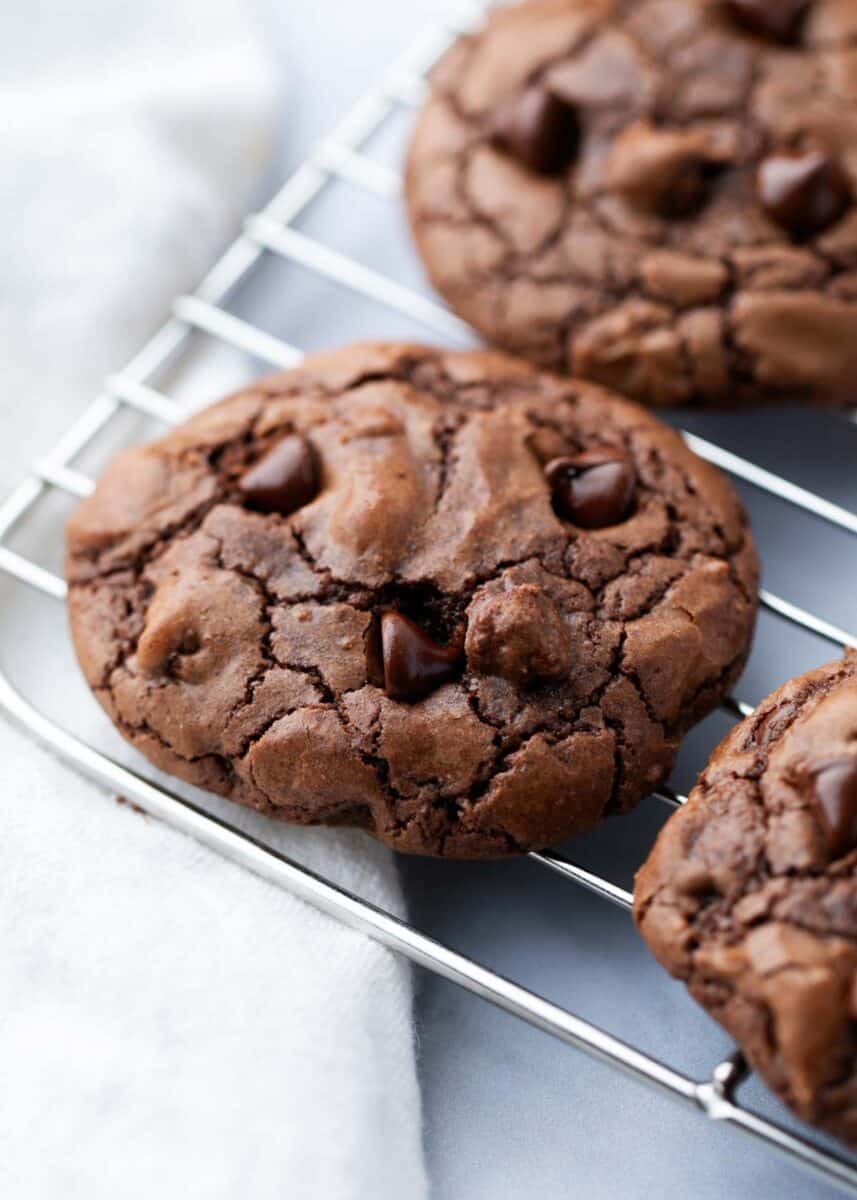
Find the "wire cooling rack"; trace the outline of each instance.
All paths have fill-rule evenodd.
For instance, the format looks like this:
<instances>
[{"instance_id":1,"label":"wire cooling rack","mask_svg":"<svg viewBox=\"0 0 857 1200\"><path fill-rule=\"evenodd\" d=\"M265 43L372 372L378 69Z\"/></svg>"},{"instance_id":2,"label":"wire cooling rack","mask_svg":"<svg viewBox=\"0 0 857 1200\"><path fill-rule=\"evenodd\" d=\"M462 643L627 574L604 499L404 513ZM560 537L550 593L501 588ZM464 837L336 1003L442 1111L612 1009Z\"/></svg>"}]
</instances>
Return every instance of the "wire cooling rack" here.
<instances>
[{"instance_id":1,"label":"wire cooling rack","mask_svg":"<svg viewBox=\"0 0 857 1200\"><path fill-rule=\"evenodd\" d=\"M394 113L416 107L425 98L426 73L455 36L480 14L472 6L463 16L427 30L316 149L263 210L247 219L242 232L192 293L177 298L165 323L122 373L108 379L104 389L0 508L0 572L62 603L66 590L64 580L19 548L28 520L54 491L81 498L91 493L93 481L74 464L96 438L118 425L123 412L135 412L170 426L187 415L185 408L157 387L190 351L191 342L203 334L210 347L221 342L280 368L298 363L302 351L228 311L227 302L267 256L279 256L324 278L327 282L406 315L446 342L471 338L469 327L441 305L294 227L297 220L328 189L342 181L388 202L400 195L400 175L364 152L367 143ZM76 768L215 850L409 958L549 1034L714 1120L761 1141L803 1168L857 1196L857 1165L846 1157L741 1105L734 1094L748 1070L737 1050L715 1066L708 1079L693 1078L427 936L409 924L351 894L171 791L122 765L63 728L36 708L0 669L0 706ZM736 477L851 534L857 534L857 515L707 440L686 433L691 449ZM533 861L627 911L633 898L627 890L555 853L530 854ZM850 633L767 590L760 594L762 608L839 647L857 644ZM723 706L735 720L753 711L750 705L732 697ZM669 806L681 805L685 798L664 787L655 796Z\"/></svg>"}]
</instances>

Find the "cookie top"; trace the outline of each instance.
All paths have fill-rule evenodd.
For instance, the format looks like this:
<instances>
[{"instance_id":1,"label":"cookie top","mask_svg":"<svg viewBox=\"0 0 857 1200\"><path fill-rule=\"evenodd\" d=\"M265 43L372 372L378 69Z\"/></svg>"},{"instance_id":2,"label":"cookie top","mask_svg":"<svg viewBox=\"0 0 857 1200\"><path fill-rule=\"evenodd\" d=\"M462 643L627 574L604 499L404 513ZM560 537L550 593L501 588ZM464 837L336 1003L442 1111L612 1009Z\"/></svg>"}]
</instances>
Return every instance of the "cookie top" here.
<instances>
[{"instance_id":1,"label":"cookie top","mask_svg":"<svg viewBox=\"0 0 857 1200\"><path fill-rule=\"evenodd\" d=\"M668 821L635 884L635 918L653 953L734 1036L755 1068L798 1114L857 1146L857 653L849 652L843 659L788 683L768 698L718 748L684 808Z\"/></svg>"},{"instance_id":2,"label":"cookie top","mask_svg":"<svg viewBox=\"0 0 857 1200\"><path fill-rule=\"evenodd\" d=\"M460 39L437 70L430 99L417 125L407 168L407 200L416 241L435 286L460 313L491 340L549 367L601 382L649 404L738 404L765 399L807 399L827 403L852 402L857 386L857 9L852 0L527 0L491 13L481 32Z\"/></svg>"},{"instance_id":3,"label":"cookie top","mask_svg":"<svg viewBox=\"0 0 857 1200\"><path fill-rule=\"evenodd\" d=\"M122 732L160 767L247 804L294 821L359 824L401 850L451 855L498 855L555 842L634 804L667 774L680 734L722 697L745 659L755 614L756 557L741 508L724 479L647 412L590 386L541 374L525 363L490 353L453 354L413 346L361 345L317 357L213 406L153 445L120 455L69 524L67 564L72 632L87 680Z\"/></svg>"}]
</instances>

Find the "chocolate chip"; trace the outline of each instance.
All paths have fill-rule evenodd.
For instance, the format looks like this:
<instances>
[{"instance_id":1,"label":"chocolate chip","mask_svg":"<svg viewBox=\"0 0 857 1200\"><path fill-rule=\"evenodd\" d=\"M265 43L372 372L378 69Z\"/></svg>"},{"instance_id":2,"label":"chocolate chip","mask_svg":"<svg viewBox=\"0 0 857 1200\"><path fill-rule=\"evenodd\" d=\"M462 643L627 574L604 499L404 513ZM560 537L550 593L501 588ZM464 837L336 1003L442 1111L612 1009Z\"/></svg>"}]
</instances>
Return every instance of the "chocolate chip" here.
<instances>
[{"instance_id":1,"label":"chocolate chip","mask_svg":"<svg viewBox=\"0 0 857 1200\"><path fill-rule=\"evenodd\" d=\"M849 758L831 762L816 770L814 782L814 793L822 819L831 854L835 857L840 857L850 852L857 844L857 759Z\"/></svg>"},{"instance_id":2,"label":"chocolate chip","mask_svg":"<svg viewBox=\"0 0 857 1200\"><path fill-rule=\"evenodd\" d=\"M809 0L724 0L724 8L737 23L750 32L767 39L787 44L796 42L809 5Z\"/></svg>"},{"instance_id":3,"label":"chocolate chip","mask_svg":"<svg viewBox=\"0 0 857 1200\"><path fill-rule=\"evenodd\" d=\"M547 175L560 174L577 154L580 137L580 128L575 108L540 85L532 85L506 101L496 112L492 126L492 141L532 171Z\"/></svg>"},{"instance_id":4,"label":"chocolate chip","mask_svg":"<svg viewBox=\"0 0 857 1200\"><path fill-rule=\"evenodd\" d=\"M313 499L318 490L317 470L313 449L307 439L299 435L289 435L282 439L243 475L238 485L248 507L267 513L275 512L285 516L295 511Z\"/></svg>"},{"instance_id":5,"label":"chocolate chip","mask_svg":"<svg viewBox=\"0 0 857 1200\"><path fill-rule=\"evenodd\" d=\"M412 702L420 699L457 675L463 659L463 647L459 644L443 646L435 642L414 622L397 611L387 610L380 615L380 640L384 691L393 699ZM370 675L373 662L370 656Z\"/></svg>"},{"instance_id":6,"label":"chocolate chip","mask_svg":"<svg viewBox=\"0 0 857 1200\"><path fill-rule=\"evenodd\" d=\"M797 239L808 238L830 226L841 217L851 201L851 189L847 176L838 162L820 150L784 151L771 155L760 164L757 175L757 191L760 202L769 216Z\"/></svg>"},{"instance_id":7,"label":"chocolate chip","mask_svg":"<svg viewBox=\"0 0 857 1200\"><path fill-rule=\"evenodd\" d=\"M554 509L560 517L584 529L596 529L618 524L629 515L636 485L636 475L633 466L621 452L610 450L591 450L572 457L557 458L546 465L545 473L552 490Z\"/></svg>"}]
</instances>

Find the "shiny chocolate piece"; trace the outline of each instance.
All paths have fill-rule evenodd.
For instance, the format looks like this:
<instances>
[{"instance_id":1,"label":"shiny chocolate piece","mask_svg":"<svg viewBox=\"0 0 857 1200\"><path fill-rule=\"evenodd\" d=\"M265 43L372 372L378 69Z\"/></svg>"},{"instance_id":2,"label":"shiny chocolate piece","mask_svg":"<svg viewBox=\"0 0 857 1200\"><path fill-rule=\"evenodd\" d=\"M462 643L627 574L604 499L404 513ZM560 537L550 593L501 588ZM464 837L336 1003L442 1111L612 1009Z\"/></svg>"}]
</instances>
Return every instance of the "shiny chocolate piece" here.
<instances>
[{"instance_id":1,"label":"shiny chocolate piece","mask_svg":"<svg viewBox=\"0 0 857 1200\"><path fill-rule=\"evenodd\" d=\"M835 858L842 857L857 846L857 758L846 758L827 763L817 770L814 777L814 794L824 826L830 852Z\"/></svg>"},{"instance_id":2,"label":"shiny chocolate piece","mask_svg":"<svg viewBox=\"0 0 857 1200\"><path fill-rule=\"evenodd\" d=\"M463 647L459 644L443 646L435 642L414 622L397 611L389 610L382 613L380 621L380 636L384 691L393 699L410 702L417 701L457 676L463 660Z\"/></svg>"},{"instance_id":3,"label":"shiny chocolate piece","mask_svg":"<svg viewBox=\"0 0 857 1200\"><path fill-rule=\"evenodd\" d=\"M724 7L727 12L741 27L754 34L767 40L789 44L795 43L798 39L803 21L809 6L809 0L724 0Z\"/></svg>"},{"instance_id":4,"label":"shiny chocolate piece","mask_svg":"<svg viewBox=\"0 0 857 1200\"><path fill-rule=\"evenodd\" d=\"M781 151L768 157L760 164L757 175L757 191L760 202L768 215L797 239L809 238L832 225L841 217L852 201L852 193L848 178L840 164L828 154L817 150Z\"/></svg>"},{"instance_id":5,"label":"shiny chocolate piece","mask_svg":"<svg viewBox=\"0 0 857 1200\"><path fill-rule=\"evenodd\" d=\"M546 175L559 175L576 156L580 138L580 128L575 108L540 85L532 85L505 102L496 113L492 128L492 142L499 148L505 151L531 171Z\"/></svg>"},{"instance_id":6,"label":"shiny chocolate piece","mask_svg":"<svg viewBox=\"0 0 857 1200\"><path fill-rule=\"evenodd\" d=\"M238 485L247 506L261 512L289 515L313 499L318 490L318 479L314 452L307 438L294 434L287 436L278 442L240 478Z\"/></svg>"},{"instance_id":7,"label":"shiny chocolate piece","mask_svg":"<svg viewBox=\"0 0 857 1200\"><path fill-rule=\"evenodd\" d=\"M632 505L636 484L636 475L633 466L621 452L607 449L587 451L576 456L554 459L546 465L545 474L552 490L554 509L560 517L584 529L598 529L618 524L628 516Z\"/></svg>"}]
</instances>

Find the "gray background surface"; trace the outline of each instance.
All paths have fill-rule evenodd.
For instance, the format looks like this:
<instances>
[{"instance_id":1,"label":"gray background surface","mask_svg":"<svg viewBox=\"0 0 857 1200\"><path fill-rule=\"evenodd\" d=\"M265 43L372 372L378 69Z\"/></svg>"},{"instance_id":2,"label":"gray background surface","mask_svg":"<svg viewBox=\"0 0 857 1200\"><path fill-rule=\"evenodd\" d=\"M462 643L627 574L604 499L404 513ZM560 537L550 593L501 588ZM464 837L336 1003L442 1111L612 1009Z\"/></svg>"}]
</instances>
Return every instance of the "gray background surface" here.
<instances>
[{"instance_id":1,"label":"gray background surface","mask_svg":"<svg viewBox=\"0 0 857 1200\"><path fill-rule=\"evenodd\" d=\"M765 1150L630 1082L441 980L417 973L417 1009L427 1152L436 1200L510 1200L527 1194L629 1200L658 1196L721 1200L737 1195L815 1200L836 1194ZM412 917L418 927L688 1072L704 1076L729 1047L723 1034L649 958L626 915L528 862L464 865L407 860L400 865ZM276 11L274 37L290 90L282 124L275 180L293 168L426 22L450 10L441 0L292 0ZM857 429L835 414L774 410L740 414L675 414L676 421L857 511ZM857 570L853 538L751 488L742 488L763 553L766 587L848 628L857 628L854 600ZM427 337L424 329L281 262L273 261L235 300L235 310L306 350L359 337ZM400 210L342 185L314 205L298 226L410 285L424 286ZM786 679L835 656L829 645L765 614L739 696L753 703ZM665 813L650 800L636 814L575 844L575 859L627 887ZM673 783L683 791L729 723L722 714L713 716L688 740ZM395 120L369 147L381 161L398 162L407 124ZM57 640L56 614L45 615L43 653L55 655L60 678L68 646ZM741 1097L781 1121L789 1118L754 1080ZM79 692L73 707L52 687L43 707L95 719ZM41 516L46 521L64 514L66 502L56 497ZM26 598L28 620L37 601ZM45 560L55 568L58 547Z\"/></svg>"}]
</instances>

